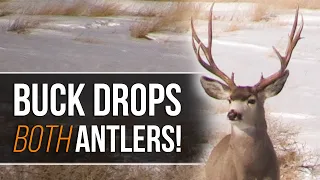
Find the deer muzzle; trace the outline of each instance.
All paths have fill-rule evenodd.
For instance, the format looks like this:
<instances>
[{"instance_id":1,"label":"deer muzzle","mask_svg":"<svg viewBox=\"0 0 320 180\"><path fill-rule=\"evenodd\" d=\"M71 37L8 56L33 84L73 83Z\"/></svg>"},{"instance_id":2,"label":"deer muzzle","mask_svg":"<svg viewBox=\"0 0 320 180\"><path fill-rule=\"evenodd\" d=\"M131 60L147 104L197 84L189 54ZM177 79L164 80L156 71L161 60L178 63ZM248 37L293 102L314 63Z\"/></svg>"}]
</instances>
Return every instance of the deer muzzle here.
<instances>
[{"instance_id":1,"label":"deer muzzle","mask_svg":"<svg viewBox=\"0 0 320 180\"><path fill-rule=\"evenodd\" d=\"M242 114L237 112L233 109L228 112L227 117L230 119L228 120L234 121L238 120L242 120Z\"/></svg>"}]
</instances>

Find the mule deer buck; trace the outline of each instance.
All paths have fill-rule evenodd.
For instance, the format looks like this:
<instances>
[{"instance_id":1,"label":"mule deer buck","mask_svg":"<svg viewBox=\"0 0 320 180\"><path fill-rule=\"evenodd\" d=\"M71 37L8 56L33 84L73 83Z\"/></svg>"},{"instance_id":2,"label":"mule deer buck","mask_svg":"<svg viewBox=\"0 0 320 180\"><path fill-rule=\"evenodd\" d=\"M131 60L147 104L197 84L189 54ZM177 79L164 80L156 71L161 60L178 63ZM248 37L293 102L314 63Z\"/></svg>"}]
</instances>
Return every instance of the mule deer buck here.
<instances>
[{"instance_id":1,"label":"mule deer buck","mask_svg":"<svg viewBox=\"0 0 320 180\"><path fill-rule=\"evenodd\" d=\"M207 162L205 169L207 180L248 180L252 179L261 180L280 180L280 175L279 166L276 153L270 138L267 132L267 125L265 115L264 103L267 98L275 96L280 93L284 86L289 75L289 70L286 69L291 58L292 53L299 40L303 27L304 21L302 16L302 23L296 34L299 8L297 8L293 25L289 38L289 42L287 47L285 56L282 56L274 46L273 49L280 60L281 66L279 70L273 74L265 78L261 75L259 82L253 86L237 86L234 80L234 73L229 77L222 71L217 66L212 55L212 14L213 4L209 12L208 35L208 44L206 47L202 42L195 31L193 20L191 18L192 38L192 44L198 60L201 65L207 70L222 80L223 82L203 76L200 80L202 86L207 95L219 100L229 100L230 108L227 116L231 124L231 133L223 138L212 151ZM201 49L207 60L205 63L200 54Z\"/></svg>"}]
</instances>

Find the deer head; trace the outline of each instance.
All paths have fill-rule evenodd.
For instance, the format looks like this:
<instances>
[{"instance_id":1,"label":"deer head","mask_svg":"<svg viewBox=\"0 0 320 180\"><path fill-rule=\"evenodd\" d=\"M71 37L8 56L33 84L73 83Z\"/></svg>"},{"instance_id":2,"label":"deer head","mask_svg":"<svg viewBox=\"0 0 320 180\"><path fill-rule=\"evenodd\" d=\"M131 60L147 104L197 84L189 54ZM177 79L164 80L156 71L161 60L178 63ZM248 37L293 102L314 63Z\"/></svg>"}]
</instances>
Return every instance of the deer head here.
<instances>
[{"instance_id":1,"label":"deer head","mask_svg":"<svg viewBox=\"0 0 320 180\"><path fill-rule=\"evenodd\" d=\"M280 61L281 65L279 70L266 78L261 75L260 81L253 86L237 86L234 80L234 73L229 77L222 71L217 66L212 55L212 13L214 3L211 7L209 15L208 32L208 44L206 47L202 42L195 31L193 20L191 18L192 38L192 45L200 64L207 70L222 80L222 82L208 77L202 76L200 80L202 86L207 94L213 98L220 100L228 100L230 105L228 115L227 113L228 118L232 123L244 126L261 126L266 127L264 117L264 103L267 98L275 96L280 93L284 86L289 75L289 70L286 69L290 60L293 51L298 42L301 38L300 36L303 29L303 16L302 19L302 24L296 34L299 7L297 8L293 25L293 27L289 36L289 43L288 43L285 56L282 56L274 46L273 49ZM207 63L203 60L200 54L201 49L207 59ZM263 121L259 123L256 119L263 119ZM198 47L195 46L197 42Z\"/></svg>"}]
</instances>

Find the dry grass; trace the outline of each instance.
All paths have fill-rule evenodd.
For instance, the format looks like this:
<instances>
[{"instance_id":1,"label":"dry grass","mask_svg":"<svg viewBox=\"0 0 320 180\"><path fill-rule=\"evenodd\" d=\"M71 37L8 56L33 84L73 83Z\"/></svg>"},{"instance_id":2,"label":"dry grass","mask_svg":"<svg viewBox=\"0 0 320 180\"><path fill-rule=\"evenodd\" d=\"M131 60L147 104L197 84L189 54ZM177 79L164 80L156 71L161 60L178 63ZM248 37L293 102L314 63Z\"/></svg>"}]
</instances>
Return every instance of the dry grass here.
<instances>
[{"instance_id":1,"label":"dry grass","mask_svg":"<svg viewBox=\"0 0 320 180\"><path fill-rule=\"evenodd\" d=\"M0 17L7 16L12 14L12 12L4 10L0 10Z\"/></svg>"},{"instance_id":2,"label":"dry grass","mask_svg":"<svg viewBox=\"0 0 320 180\"><path fill-rule=\"evenodd\" d=\"M281 0L271 0L270 2L273 6L281 8L288 8L292 9L297 7L297 5L298 3L300 8L315 9L319 9L320 7L320 1L316 0Z\"/></svg>"},{"instance_id":3,"label":"dry grass","mask_svg":"<svg viewBox=\"0 0 320 180\"><path fill-rule=\"evenodd\" d=\"M149 6L145 5L141 7L137 10L138 11L127 13L125 14L128 15L137 16L146 17L157 17L161 16L161 9L156 8L152 6Z\"/></svg>"},{"instance_id":4,"label":"dry grass","mask_svg":"<svg viewBox=\"0 0 320 180\"><path fill-rule=\"evenodd\" d=\"M171 16L171 20L176 21L190 20L191 16L195 18L197 18L197 17L200 13L201 6L199 4L189 3L179 3L175 4L171 4L162 14L163 17Z\"/></svg>"},{"instance_id":5,"label":"dry grass","mask_svg":"<svg viewBox=\"0 0 320 180\"><path fill-rule=\"evenodd\" d=\"M267 0L251 0L251 2L264 3L262 4L270 5L274 7L280 8L293 9L297 7L298 4L300 8L315 9L319 9L320 7L320 1L316 0Z\"/></svg>"},{"instance_id":6,"label":"dry grass","mask_svg":"<svg viewBox=\"0 0 320 180\"><path fill-rule=\"evenodd\" d=\"M139 19L139 21L135 23L130 26L130 33L131 37L138 38L147 38L147 36L149 33L154 31L159 28L160 27L158 27L160 23L156 22L160 20L152 21L147 21L149 20L141 21Z\"/></svg>"},{"instance_id":7,"label":"dry grass","mask_svg":"<svg viewBox=\"0 0 320 180\"><path fill-rule=\"evenodd\" d=\"M88 16L107 16L116 15L121 13L121 4L114 2L106 2L100 5L95 4L91 5L87 13Z\"/></svg>"},{"instance_id":8,"label":"dry grass","mask_svg":"<svg viewBox=\"0 0 320 180\"><path fill-rule=\"evenodd\" d=\"M22 4L18 2L12 1L17 6L9 11L12 13L18 13L38 15L62 15L77 16L81 15L86 16L99 16L122 15L140 16L147 17L159 17L166 16L167 9L171 9L169 13L176 12L180 15L171 14L175 17L185 19L183 18L190 15L190 13L194 13L194 11L190 11L190 6L194 6L195 3L185 2L180 1L175 3L168 3L165 11L158 10L163 8L155 4L154 7L150 6L146 6L141 8L136 12L128 12L123 8L124 4L118 1L105 1L97 4L97 1L83 0L74 0L72 3L67 1L58 2L56 1L48 1L45 3L34 3ZM316 9L320 8L320 0L219 0L215 2L252 2L257 3L256 7L253 10L252 21L260 21L265 19L267 12L270 7L275 8L296 8L297 4L302 8Z\"/></svg>"},{"instance_id":9,"label":"dry grass","mask_svg":"<svg viewBox=\"0 0 320 180\"><path fill-rule=\"evenodd\" d=\"M140 20L134 23L130 26L130 33L131 37L138 38L144 38L148 39L147 35L150 33L162 31L168 31L180 33L182 32L186 32L189 28L189 24L188 22L174 21L168 16L168 17L149 19Z\"/></svg>"},{"instance_id":10,"label":"dry grass","mask_svg":"<svg viewBox=\"0 0 320 180\"><path fill-rule=\"evenodd\" d=\"M161 180L165 179L180 180L204 180L203 170L203 166L175 166L170 166L11 166L10 174L9 169L4 166L0 167L0 177L9 180L24 179L43 180L47 179L51 180L58 179L62 180L66 179L71 180L90 180L94 179L123 180Z\"/></svg>"},{"instance_id":11,"label":"dry grass","mask_svg":"<svg viewBox=\"0 0 320 180\"><path fill-rule=\"evenodd\" d=\"M45 19L39 19L27 17L23 17L21 16L17 18L10 22L9 23L7 29L7 31L12 32L21 33L25 33L29 32L29 30L37 27L43 22L47 22L47 20Z\"/></svg>"},{"instance_id":12,"label":"dry grass","mask_svg":"<svg viewBox=\"0 0 320 180\"><path fill-rule=\"evenodd\" d=\"M268 127L270 137L273 141L276 152L277 152L280 165L281 179L291 179L293 180L299 178L300 171L298 170L299 166L302 162L300 151L297 146L296 138L298 134L298 129L292 126L286 126L279 121L276 121L270 118L269 117L268 124L269 129Z\"/></svg>"},{"instance_id":13,"label":"dry grass","mask_svg":"<svg viewBox=\"0 0 320 180\"><path fill-rule=\"evenodd\" d=\"M170 5L159 13L156 14L156 17L144 18L141 22L141 20L131 25L130 30L131 36L137 38L146 38L147 34L153 32L162 31L166 31L166 30L174 32L186 32L190 27L190 20L191 16L196 17L200 12L200 6L196 5L192 3L177 3ZM153 16L155 15L150 12L157 12L155 7L154 11L150 9L143 11L144 15Z\"/></svg>"},{"instance_id":14,"label":"dry grass","mask_svg":"<svg viewBox=\"0 0 320 180\"><path fill-rule=\"evenodd\" d=\"M231 21L231 22L224 31L227 32L232 32L237 31L241 29L241 22L235 21Z\"/></svg>"},{"instance_id":15,"label":"dry grass","mask_svg":"<svg viewBox=\"0 0 320 180\"><path fill-rule=\"evenodd\" d=\"M297 137L299 134L299 128L293 125L281 123L281 119L276 119L268 118L268 127L270 137L273 141L276 152L277 152L280 165L281 179L288 180L293 180L297 179L297 180L301 179L301 172L308 170L312 172L316 168L320 165L318 160L320 156L313 152L306 149L305 145L297 142Z\"/></svg>"},{"instance_id":16,"label":"dry grass","mask_svg":"<svg viewBox=\"0 0 320 180\"><path fill-rule=\"evenodd\" d=\"M38 15L67 15L71 16L82 15L82 14L84 11L86 6L88 6L88 4L86 1L82 1L78 0L71 4L65 4L60 2L54 1L49 1L45 4L39 7L35 7L31 8L28 10L26 10L25 14Z\"/></svg>"},{"instance_id":17,"label":"dry grass","mask_svg":"<svg viewBox=\"0 0 320 180\"><path fill-rule=\"evenodd\" d=\"M314 9L320 9L320 1L318 0L215 0L215 2L246 2L263 3L267 3L268 5L272 5L273 7L282 8L288 8L293 9L291 8L296 8L296 7L298 3L301 8ZM197 0L197 2L212 2L212 0ZM193 0L174 0L177 1L182 1L186 2L195 1Z\"/></svg>"},{"instance_id":18,"label":"dry grass","mask_svg":"<svg viewBox=\"0 0 320 180\"><path fill-rule=\"evenodd\" d=\"M257 22L264 20L267 20L267 15L269 7L267 4L263 3L257 3L254 8L252 16L252 21Z\"/></svg>"},{"instance_id":19,"label":"dry grass","mask_svg":"<svg viewBox=\"0 0 320 180\"><path fill-rule=\"evenodd\" d=\"M71 3L67 1L60 2L56 1L49 1L45 3L36 4L32 4L32 3L27 6L17 7L15 11L18 12L22 12L23 14L32 15L53 15L76 16L106 16L115 15L121 12L121 4L117 2L111 1L106 1L102 3L97 3L92 1L84 0L75 0L75 1Z\"/></svg>"},{"instance_id":20,"label":"dry grass","mask_svg":"<svg viewBox=\"0 0 320 180\"><path fill-rule=\"evenodd\" d=\"M6 16L12 14L12 12L8 10L8 5L7 1L2 1L4 0L0 1L0 17Z\"/></svg>"}]
</instances>

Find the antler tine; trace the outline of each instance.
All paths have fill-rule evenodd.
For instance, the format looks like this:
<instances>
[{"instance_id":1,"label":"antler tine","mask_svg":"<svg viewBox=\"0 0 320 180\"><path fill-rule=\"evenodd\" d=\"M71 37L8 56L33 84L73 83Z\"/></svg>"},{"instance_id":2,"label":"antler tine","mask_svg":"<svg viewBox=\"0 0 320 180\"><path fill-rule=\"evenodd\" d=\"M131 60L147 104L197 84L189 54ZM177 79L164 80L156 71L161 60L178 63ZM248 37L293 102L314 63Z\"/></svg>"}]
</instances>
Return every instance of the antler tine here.
<instances>
[{"instance_id":1,"label":"antler tine","mask_svg":"<svg viewBox=\"0 0 320 180\"><path fill-rule=\"evenodd\" d=\"M192 35L193 39L197 41L197 42L200 46L206 57L210 65L214 64L214 61L212 57L212 51L211 53L212 43L212 12L214 4L215 3L213 3L210 9L210 11L208 19L209 20L208 27L208 47L206 47L200 39L196 32L194 26L193 19L191 16L191 21ZM194 40L192 43L195 53L197 53L197 49L195 45Z\"/></svg>"},{"instance_id":2,"label":"antler tine","mask_svg":"<svg viewBox=\"0 0 320 180\"><path fill-rule=\"evenodd\" d=\"M209 50L210 55L212 53L211 48L212 50L212 34L213 32L212 27L213 11L214 3L213 3L210 8L208 19L209 20L208 25L208 48L210 51Z\"/></svg>"},{"instance_id":3,"label":"antler tine","mask_svg":"<svg viewBox=\"0 0 320 180\"><path fill-rule=\"evenodd\" d=\"M298 21L299 7L298 7L296 11L295 18L293 25L292 30L289 36L288 46L287 47L286 52L286 56L282 56L277 49L273 46L273 49L277 55L281 62L281 66L282 70L285 70L291 58L292 53L297 43L301 38L301 36L300 36L304 26L304 20L302 14L301 16L301 20L302 22L297 34L298 35L294 35L296 34L296 30Z\"/></svg>"},{"instance_id":4,"label":"antler tine","mask_svg":"<svg viewBox=\"0 0 320 180\"><path fill-rule=\"evenodd\" d=\"M191 20L192 30L192 45L195 52L197 56L197 58L200 64L207 70L212 73L215 73L212 71L212 67L203 60L200 54L200 47L204 52L206 51L206 47L204 46L202 42L197 35L194 29L193 22L192 18ZM196 47L195 43L195 39L199 45L197 46L199 47ZM207 56L206 52L205 55Z\"/></svg>"},{"instance_id":5,"label":"antler tine","mask_svg":"<svg viewBox=\"0 0 320 180\"><path fill-rule=\"evenodd\" d=\"M208 47L205 46L200 39L196 32L194 27L193 18L191 18L192 41L192 45L194 50L201 65L207 70L215 75L221 79L231 88L237 87L234 81L234 74L232 74L232 78L231 79L223 72L216 65L212 56L212 18L213 12L212 14L213 9L214 3L213 3L210 9L209 15L208 18L209 23L208 24ZM201 57L200 53L200 49L202 50L205 55L208 62L207 64ZM195 41L199 44L198 49L196 46Z\"/></svg>"},{"instance_id":6,"label":"antler tine","mask_svg":"<svg viewBox=\"0 0 320 180\"><path fill-rule=\"evenodd\" d=\"M284 74L289 63L294 49L301 38L301 34L304 26L304 20L302 14L301 17L301 25L296 34L296 32L298 21L299 11L299 7L298 7L295 14L295 18L292 29L290 33L287 47L285 56L282 56L277 49L273 46L273 49L280 61L281 65L281 66L280 70L266 78L263 77L263 75L261 75L261 79L260 80L255 86L256 90L259 90L264 88L268 85L273 82Z\"/></svg>"},{"instance_id":7,"label":"antler tine","mask_svg":"<svg viewBox=\"0 0 320 180\"><path fill-rule=\"evenodd\" d=\"M207 70L212 73L214 74L215 73L210 65L205 62L201 57L200 52L200 48L202 43L200 43L197 49L197 50L196 54L200 64Z\"/></svg>"},{"instance_id":8,"label":"antler tine","mask_svg":"<svg viewBox=\"0 0 320 180\"><path fill-rule=\"evenodd\" d=\"M206 51L206 47L205 46L200 39L195 31L194 27L193 18L191 18L191 22L192 36L192 45L195 53L197 53L198 49L196 46L194 41L198 41L197 42L200 46L204 53ZM206 52L205 54L206 58L209 59L208 55L207 54Z\"/></svg>"}]
</instances>

